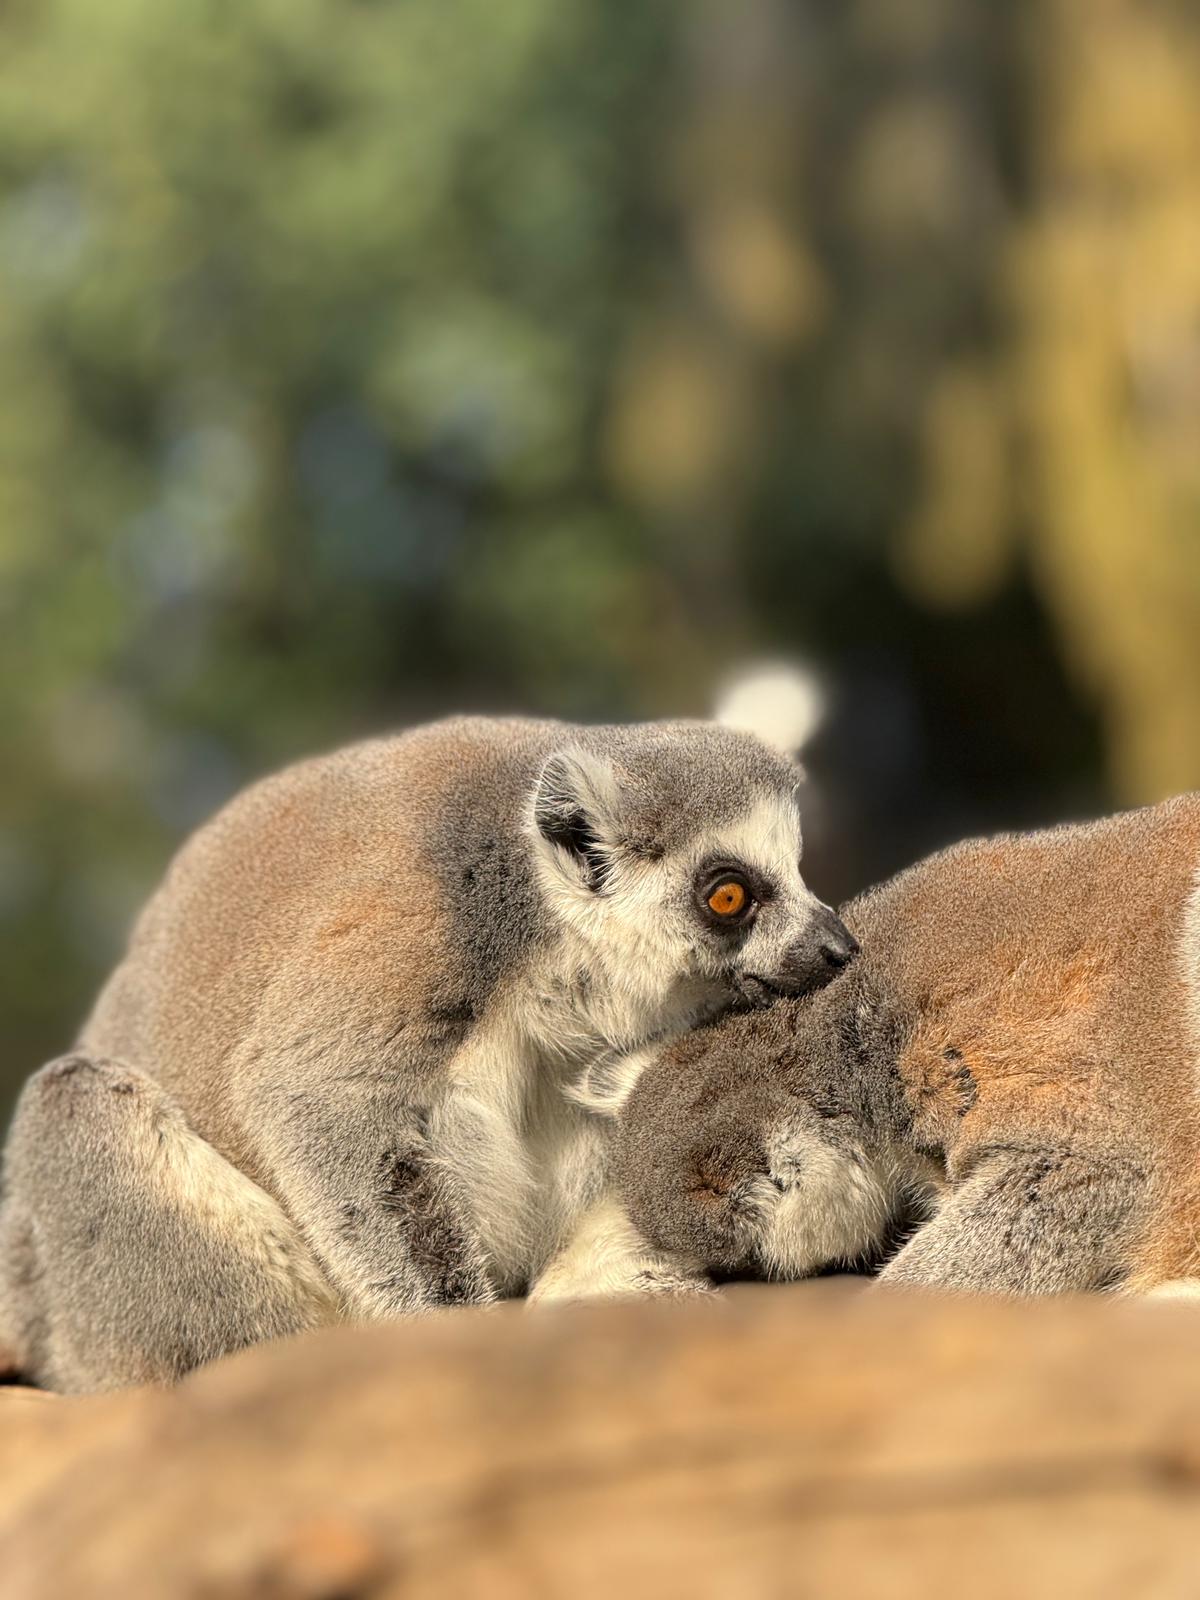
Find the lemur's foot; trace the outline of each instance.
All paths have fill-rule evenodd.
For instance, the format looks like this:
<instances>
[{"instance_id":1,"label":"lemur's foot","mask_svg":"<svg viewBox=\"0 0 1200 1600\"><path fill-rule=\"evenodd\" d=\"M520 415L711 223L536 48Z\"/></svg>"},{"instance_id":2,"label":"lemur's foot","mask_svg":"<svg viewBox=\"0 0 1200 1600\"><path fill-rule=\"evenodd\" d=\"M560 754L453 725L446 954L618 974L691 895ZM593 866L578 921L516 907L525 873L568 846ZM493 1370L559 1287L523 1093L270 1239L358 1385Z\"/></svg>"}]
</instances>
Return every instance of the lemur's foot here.
<instances>
[{"instance_id":1,"label":"lemur's foot","mask_svg":"<svg viewBox=\"0 0 1200 1600\"><path fill-rule=\"evenodd\" d=\"M653 1249L633 1225L622 1207L615 1201L606 1201L586 1215L570 1242L548 1265L530 1289L529 1300L535 1302L590 1299L620 1296L669 1295L674 1296L713 1292L712 1282L690 1261Z\"/></svg>"}]
</instances>

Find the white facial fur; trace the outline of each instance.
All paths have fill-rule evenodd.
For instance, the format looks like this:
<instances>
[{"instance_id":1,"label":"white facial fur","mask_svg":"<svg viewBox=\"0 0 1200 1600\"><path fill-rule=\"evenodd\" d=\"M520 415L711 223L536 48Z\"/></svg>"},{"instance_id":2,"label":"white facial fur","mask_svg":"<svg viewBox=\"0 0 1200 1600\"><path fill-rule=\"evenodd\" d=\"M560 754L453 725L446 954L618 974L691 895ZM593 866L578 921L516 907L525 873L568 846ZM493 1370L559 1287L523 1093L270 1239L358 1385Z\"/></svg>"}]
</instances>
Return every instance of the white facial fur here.
<instances>
[{"instance_id":1,"label":"white facial fur","mask_svg":"<svg viewBox=\"0 0 1200 1600\"><path fill-rule=\"evenodd\" d=\"M747 866L774 886L774 899L759 909L747 934L727 947L727 953L734 951L737 971L768 976L775 971L787 948L799 938L822 904L804 883L800 868L802 837L799 810L794 798L767 793L741 817L696 839L683 864L686 885L690 886L701 863L714 858ZM707 944L704 951L710 961L714 959L712 948Z\"/></svg>"},{"instance_id":2,"label":"white facial fur","mask_svg":"<svg viewBox=\"0 0 1200 1600\"><path fill-rule=\"evenodd\" d=\"M544 900L563 929L573 935L594 981L602 978L624 996L622 1009L645 1015L648 1037L694 1020L730 999L740 974L772 978L786 950L800 938L822 905L802 881L799 862L802 844L799 811L794 798L765 790L744 813L705 830L662 857L632 849L622 837L619 787L615 777L602 759L572 754L568 780L574 794L584 800L596 837L595 855L602 861L603 883L598 892L573 851L543 837L531 815L528 826ZM743 868L771 885L772 894L742 931L718 931L707 925L696 903L696 875L705 862L716 861ZM627 1048L639 1042L636 1030L615 1042ZM681 1012L650 1023L652 1012Z\"/></svg>"}]
</instances>

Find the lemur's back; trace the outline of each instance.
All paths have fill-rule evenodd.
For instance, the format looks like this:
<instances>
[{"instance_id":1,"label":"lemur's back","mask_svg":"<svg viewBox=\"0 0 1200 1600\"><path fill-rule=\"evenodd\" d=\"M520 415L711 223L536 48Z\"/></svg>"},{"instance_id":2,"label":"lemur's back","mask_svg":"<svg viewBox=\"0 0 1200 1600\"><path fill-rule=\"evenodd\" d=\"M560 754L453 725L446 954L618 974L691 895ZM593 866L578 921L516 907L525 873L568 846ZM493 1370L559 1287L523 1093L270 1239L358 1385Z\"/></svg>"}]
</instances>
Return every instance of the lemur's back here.
<instances>
[{"instance_id":1,"label":"lemur's back","mask_svg":"<svg viewBox=\"0 0 1200 1600\"><path fill-rule=\"evenodd\" d=\"M1196 1023L1200 1016L1200 797L1191 795L1099 822L967 843L936 855L854 903L847 919L864 943L865 960L905 1025L900 1067L914 1108L914 1137L946 1152L952 1177L998 1140L1035 1147L1086 1140L1096 1151L1145 1152L1181 1229L1192 1238L1200 1212L1200 1075ZM1153 1248L1174 1248L1164 1237Z\"/></svg>"},{"instance_id":2,"label":"lemur's back","mask_svg":"<svg viewBox=\"0 0 1200 1600\"><path fill-rule=\"evenodd\" d=\"M288 769L241 794L185 845L137 924L127 957L108 982L82 1032L82 1047L158 1077L176 1096L200 1131L225 1150L245 1159L225 1111L236 1054L268 996L283 1016L289 1010L280 984L319 986L350 1039L358 1028L397 1033L431 1060L443 1056L449 1040L415 1039L419 1019L443 1017L447 1034L487 998L483 992L496 975L483 960L464 961L447 925L456 885L446 882L445 863L430 858L442 827L455 827L455 795L493 789L510 776L513 795L487 794L491 827L514 813L525 766L536 768L536 752L554 737L549 723L503 724L508 771L496 758L497 725L465 718L350 747ZM514 884L509 912L517 922L522 885ZM527 742L531 759L516 759Z\"/></svg>"}]
</instances>

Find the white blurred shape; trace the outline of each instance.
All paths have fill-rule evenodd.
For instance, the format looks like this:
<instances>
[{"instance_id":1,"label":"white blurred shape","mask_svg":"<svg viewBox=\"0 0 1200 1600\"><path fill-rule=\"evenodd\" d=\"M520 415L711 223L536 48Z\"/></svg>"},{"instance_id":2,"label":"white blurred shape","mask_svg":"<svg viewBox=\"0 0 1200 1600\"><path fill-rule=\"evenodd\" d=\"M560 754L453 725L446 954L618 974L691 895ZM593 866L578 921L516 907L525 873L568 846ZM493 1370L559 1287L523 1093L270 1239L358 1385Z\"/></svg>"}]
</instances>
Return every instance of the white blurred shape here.
<instances>
[{"instance_id":1,"label":"white blurred shape","mask_svg":"<svg viewBox=\"0 0 1200 1600\"><path fill-rule=\"evenodd\" d=\"M718 721L728 726L755 733L766 742L790 754L798 753L809 743L823 722L827 708L826 695L814 673L802 665L779 662L761 662L747 665L736 672L719 691L714 714Z\"/></svg>"}]
</instances>

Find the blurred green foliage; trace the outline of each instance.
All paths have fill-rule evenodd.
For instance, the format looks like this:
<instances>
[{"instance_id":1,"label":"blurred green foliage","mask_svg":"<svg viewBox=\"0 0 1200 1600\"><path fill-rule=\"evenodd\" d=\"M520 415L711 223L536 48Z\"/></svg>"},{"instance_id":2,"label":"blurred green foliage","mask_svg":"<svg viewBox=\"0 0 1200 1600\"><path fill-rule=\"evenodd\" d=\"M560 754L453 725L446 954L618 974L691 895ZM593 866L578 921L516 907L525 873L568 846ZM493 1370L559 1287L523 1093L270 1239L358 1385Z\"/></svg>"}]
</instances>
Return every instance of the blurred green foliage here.
<instances>
[{"instance_id":1,"label":"blurred green foliage","mask_svg":"<svg viewBox=\"0 0 1200 1600\"><path fill-rule=\"evenodd\" d=\"M67 1040L139 902L180 835L255 772L360 732L465 705L612 717L707 710L722 673L749 655L798 655L821 670L837 694L824 756L827 893L843 892L951 831L1151 795L1200 780L1200 121L1200 20L1169 0L1058 0L1000 8L981 0L691 0L615 8L598 0L176 0L11 0L0 32L0 695L6 777L0 797L1 1090Z\"/></svg>"}]
</instances>

